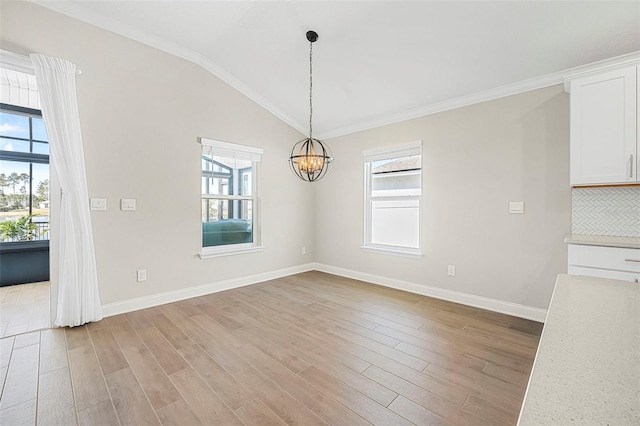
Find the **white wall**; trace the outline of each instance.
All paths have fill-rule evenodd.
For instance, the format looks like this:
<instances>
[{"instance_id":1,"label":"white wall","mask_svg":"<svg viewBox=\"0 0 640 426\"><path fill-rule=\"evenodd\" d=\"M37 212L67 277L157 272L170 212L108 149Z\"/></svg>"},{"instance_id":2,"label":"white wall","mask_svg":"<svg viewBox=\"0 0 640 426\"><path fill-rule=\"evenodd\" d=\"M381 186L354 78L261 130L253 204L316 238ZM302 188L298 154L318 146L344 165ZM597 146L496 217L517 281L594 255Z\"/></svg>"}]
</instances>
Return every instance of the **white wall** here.
<instances>
[{"instance_id":1,"label":"white wall","mask_svg":"<svg viewBox=\"0 0 640 426\"><path fill-rule=\"evenodd\" d=\"M562 237L570 230L569 144L569 113L568 96L559 85L327 140L335 157L333 171L317 185L316 261L325 265L493 299L543 309L547 308L557 273L566 272L566 247ZM363 240L363 150L423 139L423 209L421 222L423 259L412 259L360 251ZM525 215L508 215L508 201L525 201ZM447 264L456 265L456 277L447 276Z\"/></svg>"},{"instance_id":2,"label":"white wall","mask_svg":"<svg viewBox=\"0 0 640 426\"><path fill-rule=\"evenodd\" d=\"M40 53L63 58L75 63L84 72L77 79L80 114L87 168L89 196L108 198L108 211L92 213L101 299L105 304L307 264L313 257L313 227L308 226L308 217L313 214L314 198L309 186L294 176L286 162L291 147L302 135L200 67L152 48L26 2L3 2L0 24L0 48L22 54ZM203 260L197 257L201 241L200 208L200 146L196 141L199 136L265 148L260 181L264 252ZM119 198L137 198L137 212L119 211ZM148 281L137 284L135 270L148 269ZM307 256L300 255L301 246L307 246Z\"/></svg>"}]
</instances>

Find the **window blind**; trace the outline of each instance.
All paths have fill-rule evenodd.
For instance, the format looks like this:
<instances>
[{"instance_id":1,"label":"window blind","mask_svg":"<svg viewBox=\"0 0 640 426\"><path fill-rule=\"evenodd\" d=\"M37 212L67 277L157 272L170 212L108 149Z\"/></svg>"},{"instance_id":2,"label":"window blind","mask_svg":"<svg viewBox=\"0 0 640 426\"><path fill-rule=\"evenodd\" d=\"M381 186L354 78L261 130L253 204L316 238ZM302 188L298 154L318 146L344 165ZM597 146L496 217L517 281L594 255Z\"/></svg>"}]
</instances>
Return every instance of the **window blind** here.
<instances>
[{"instance_id":1,"label":"window blind","mask_svg":"<svg viewBox=\"0 0 640 426\"><path fill-rule=\"evenodd\" d=\"M33 66L30 58L26 56L20 55L4 50L0 50L0 102L13 105L37 109L40 109L40 101Z\"/></svg>"},{"instance_id":2,"label":"window blind","mask_svg":"<svg viewBox=\"0 0 640 426\"><path fill-rule=\"evenodd\" d=\"M255 162L261 162L263 152L262 148L253 147L225 142L204 138L200 138L200 142L202 146L202 153L206 155L212 155L241 160L247 160Z\"/></svg>"},{"instance_id":3,"label":"window blind","mask_svg":"<svg viewBox=\"0 0 640 426\"><path fill-rule=\"evenodd\" d=\"M364 161L369 162L385 160L422 154L421 153L422 140L408 143L366 150L363 151Z\"/></svg>"}]
</instances>

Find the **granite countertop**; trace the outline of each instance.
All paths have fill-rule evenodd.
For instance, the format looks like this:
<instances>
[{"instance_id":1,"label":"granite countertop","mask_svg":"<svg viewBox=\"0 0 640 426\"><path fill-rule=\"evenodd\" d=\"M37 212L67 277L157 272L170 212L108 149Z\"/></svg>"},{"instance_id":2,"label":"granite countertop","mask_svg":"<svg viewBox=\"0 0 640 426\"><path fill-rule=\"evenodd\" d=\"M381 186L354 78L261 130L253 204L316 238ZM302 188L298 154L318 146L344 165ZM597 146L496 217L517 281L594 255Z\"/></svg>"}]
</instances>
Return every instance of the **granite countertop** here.
<instances>
[{"instance_id":1,"label":"granite countertop","mask_svg":"<svg viewBox=\"0 0 640 426\"><path fill-rule=\"evenodd\" d=\"M564 239L564 242L570 244L590 245L627 248L640 248L640 237L626 237L604 236L591 235L567 234Z\"/></svg>"},{"instance_id":2,"label":"granite countertop","mask_svg":"<svg viewBox=\"0 0 640 426\"><path fill-rule=\"evenodd\" d=\"M594 425L598 424L631 425L640 425L640 284L629 282L580 276L558 275L520 416L518 425Z\"/></svg>"}]
</instances>

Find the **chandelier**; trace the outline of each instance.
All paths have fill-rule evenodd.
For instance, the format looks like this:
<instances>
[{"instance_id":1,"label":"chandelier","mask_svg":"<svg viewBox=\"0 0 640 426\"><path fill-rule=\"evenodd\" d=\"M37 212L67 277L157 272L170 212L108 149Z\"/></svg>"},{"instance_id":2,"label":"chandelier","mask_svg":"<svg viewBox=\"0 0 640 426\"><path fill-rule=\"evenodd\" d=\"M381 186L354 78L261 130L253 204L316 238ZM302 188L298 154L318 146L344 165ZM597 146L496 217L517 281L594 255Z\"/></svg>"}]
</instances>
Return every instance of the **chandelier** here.
<instances>
[{"instance_id":1,"label":"chandelier","mask_svg":"<svg viewBox=\"0 0 640 426\"><path fill-rule=\"evenodd\" d=\"M310 83L309 88L309 137L301 140L294 145L290 153L289 163L294 173L300 178L305 181L311 182L319 180L327 174L331 167L333 160L329 148L320 140L312 137L312 115L313 111L312 96L313 81L312 66L312 48L313 44L318 38L318 34L314 31L308 31L305 36L310 43L309 68Z\"/></svg>"}]
</instances>

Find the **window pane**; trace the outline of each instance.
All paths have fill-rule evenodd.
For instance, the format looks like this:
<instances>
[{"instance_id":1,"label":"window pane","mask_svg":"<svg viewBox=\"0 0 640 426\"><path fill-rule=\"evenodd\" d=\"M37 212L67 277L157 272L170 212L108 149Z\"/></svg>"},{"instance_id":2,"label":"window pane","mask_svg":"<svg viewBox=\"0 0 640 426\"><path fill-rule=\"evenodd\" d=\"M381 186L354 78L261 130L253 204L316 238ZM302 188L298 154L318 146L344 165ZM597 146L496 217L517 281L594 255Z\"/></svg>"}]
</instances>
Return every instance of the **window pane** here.
<instances>
[{"instance_id":1,"label":"window pane","mask_svg":"<svg viewBox=\"0 0 640 426\"><path fill-rule=\"evenodd\" d=\"M43 118L32 118L32 125L33 139L41 141L49 141L45 126Z\"/></svg>"},{"instance_id":2,"label":"window pane","mask_svg":"<svg viewBox=\"0 0 640 426\"><path fill-rule=\"evenodd\" d=\"M203 176L202 181L202 194L219 195L229 195L230 191L230 186L231 178L220 178L207 176Z\"/></svg>"},{"instance_id":3,"label":"window pane","mask_svg":"<svg viewBox=\"0 0 640 426\"><path fill-rule=\"evenodd\" d=\"M229 246L219 250L211 250L204 253L225 253L229 250L237 249L241 250L252 245L257 237L253 235L255 206L253 202L254 192L254 158L243 151L234 152L233 145L227 143L212 147L204 147L201 156L201 192L203 196L201 209L202 223L202 247ZM215 199L205 197L214 195ZM231 247L238 244L242 247Z\"/></svg>"},{"instance_id":4,"label":"window pane","mask_svg":"<svg viewBox=\"0 0 640 426\"><path fill-rule=\"evenodd\" d=\"M380 244L415 248L419 247L419 200L395 200L393 201L372 201L371 224L371 242L375 244Z\"/></svg>"},{"instance_id":5,"label":"window pane","mask_svg":"<svg viewBox=\"0 0 640 426\"><path fill-rule=\"evenodd\" d=\"M226 200L204 199L202 201L202 222L210 222L228 219L241 219L252 222L253 216L253 200Z\"/></svg>"},{"instance_id":6,"label":"window pane","mask_svg":"<svg viewBox=\"0 0 640 426\"><path fill-rule=\"evenodd\" d=\"M42 240L49 239L49 179L49 164L38 164L34 163L32 166L33 176L32 216L32 221L37 227L35 230L35 238Z\"/></svg>"},{"instance_id":7,"label":"window pane","mask_svg":"<svg viewBox=\"0 0 640 426\"><path fill-rule=\"evenodd\" d=\"M222 220L229 218L229 200L222 200L202 199L202 222L210 222Z\"/></svg>"},{"instance_id":8,"label":"window pane","mask_svg":"<svg viewBox=\"0 0 640 426\"><path fill-rule=\"evenodd\" d=\"M8 221L15 222L29 215L29 196L28 192L29 184L29 163L6 161L0 161L0 228L2 231L0 234L0 240L5 241L15 241L28 239L25 226L1 224Z\"/></svg>"},{"instance_id":9,"label":"window pane","mask_svg":"<svg viewBox=\"0 0 640 426\"><path fill-rule=\"evenodd\" d=\"M395 196L420 195L421 179L421 155L406 157L390 160L385 160L372 162L371 168L372 176L372 196Z\"/></svg>"},{"instance_id":10,"label":"window pane","mask_svg":"<svg viewBox=\"0 0 640 426\"><path fill-rule=\"evenodd\" d=\"M217 195L238 195L251 196L253 192L252 185L252 162L248 160L236 159L231 159L223 157L202 155L202 194Z\"/></svg>"},{"instance_id":11,"label":"window pane","mask_svg":"<svg viewBox=\"0 0 640 426\"><path fill-rule=\"evenodd\" d=\"M236 217L249 221L251 224L253 217L253 204L252 200L242 200L233 202L238 206L233 210L237 212Z\"/></svg>"},{"instance_id":12,"label":"window pane","mask_svg":"<svg viewBox=\"0 0 640 426\"><path fill-rule=\"evenodd\" d=\"M225 157L216 156L212 156L213 161L227 167L227 168L239 170L240 169L251 168L252 164L250 160L242 159L237 159Z\"/></svg>"},{"instance_id":13,"label":"window pane","mask_svg":"<svg viewBox=\"0 0 640 426\"><path fill-rule=\"evenodd\" d=\"M14 139L0 138L0 150L10 151L17 152L29 152L30 148L30 144L29 141L15 140Z\"/></svg>"},{"instance_id":14,"label":"window pane","mask_svg":"<svg viewBox=\"0 0 640 426\"><path fill-rule=\"evenodd\" d=\"M421 169L421 155L412 155L414 156L409 156L383 160L375 161L372 162L372 174L417 170Z\"/></svg>"},{"instance_id":15,"label":"window pane","mask_svg":"<svg viewBox=\"0 0 640 426\"><path fill-rule=\"evenodd\" d=\"M49 143L35 142L33 142L33 151L31 152L38 154L42 154L49 155Z\"/></svg>"},{"instance_id":16,"label":"window pane","mask_svg":"<svg viewBox=\"0 0 640 426\"><path fill-rule=\"evenodd\" d=\"M252 169L250 168L248 169L244 169L240 171L241 190L239 195L250 196L253 194L252 189Z\"/></svg>"},{"instance_id":17,"label":"window pane","mask_svg":"<svg viewBox=\"0 0 640 426\"><path fill-rule=\"evenodd\" d=\"M227 200L203 200L202 246L207 247L234 244L253 243L253 230L251 218L251 201L239 201L231 202ZM208 223L205 219L207 209L211 211L225 209L224 205L229 205L229 203L236 203L241 204L239 210L242 214L243 218L228 218L214 220L214 215L210 215L211 219Z\"/></svg>"},{"instance_id":18,"label":"window pane","mask_svg":"<svg viewBox=\"0 0 640 426\"><path fill-rule=\"evenodd\" d=\"M253 242L253 231L252 220L253 208L251 200L202 200L202 207L203 247L233 244L249 243Z\"/></svg>"},{"instance_id":19,"label":"window pane","mask_svg":"<svg viewBox=\"0 0 640 426\"><path fill-rule=\"evenodd\" d=\"M0 240L5 241L38 240L49 239L49 164L42 164L8 161L0 161L0 222L12 222L0 226L4 232L0 236ZM29 168L30 164L33 170L32 197L29 188ZM31 210L32 218L30 223L25 221L29 214L29 202L32 202Z\"/></svg>"},{"instance_id":20,"label":"window pane","mask_svg":"<svg viewBox=\"0 0 640 426\"><path fill-rule=\"evenodd\" d=\"M29 139L29 117L5 112L0 112L0 136L8 136Z\"/></svg>"},{"instance_id":21,"label":"window pane","mask_svg":"<svg viewBox=\"0 0 640 426\"><path fill-rule=\"evenodd\" d=\"M210 157L208 156L203 155L202 158L201 162L202 162L201 166L203 171L211 171L212 169L212 163Z\"/></svg>"}]
</instances>

